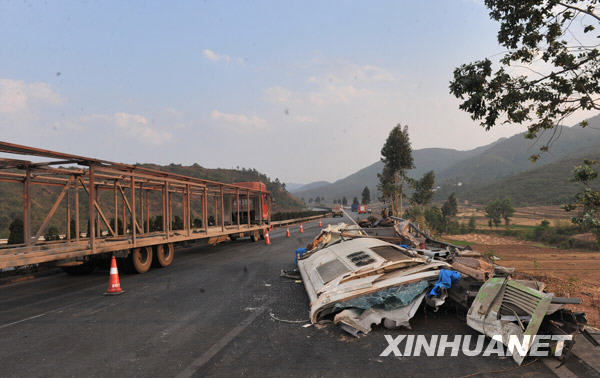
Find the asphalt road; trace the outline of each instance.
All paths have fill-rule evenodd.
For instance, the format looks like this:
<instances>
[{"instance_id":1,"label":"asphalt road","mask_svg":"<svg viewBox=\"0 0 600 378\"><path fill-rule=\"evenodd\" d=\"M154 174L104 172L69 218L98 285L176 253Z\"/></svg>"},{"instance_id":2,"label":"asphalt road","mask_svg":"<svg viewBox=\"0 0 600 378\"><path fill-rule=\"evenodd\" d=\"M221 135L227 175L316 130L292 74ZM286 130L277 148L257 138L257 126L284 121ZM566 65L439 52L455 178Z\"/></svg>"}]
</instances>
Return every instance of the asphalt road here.
<instances>
[{"instance_id":1,"label":"asphalt road","mask_svg":"<svg viewBox=\"0 0 600 378\"><path fill-rule=\"evenodd\" d=\"M107 271L99 271L87 276L71 276L60 274L0 287L0 377L54 376L311 376L462 376L480 372L482 376L549 376L553 373L543 361L525 360L530 365L518 368L511 358L481 357L378 357L387 345L384 334L475 334L455 312L443 312L426 314L420 311L411 322L412 330L389 330L377 328L367 336L355 339L332 325L303 327L304 323L291 323L275 320L300 321L307 319L309 303L302 284L280 277L280 270L293 268L294 249L307 244L318 231L317 221L304 225L305 233L301 235L295 225L290 239L285 238L285 230L271 231L272 245L241 240L212 247L195 247L177 250L174 265L165 269L154 269L143 275L121 274L121 284L127 294L113 297L103 296L108 280ZM595 373L575 358L567 364L569 371L581 376ZM328 219L325 223L338 223L340 219Z\"/></svg>"}]
</instances>

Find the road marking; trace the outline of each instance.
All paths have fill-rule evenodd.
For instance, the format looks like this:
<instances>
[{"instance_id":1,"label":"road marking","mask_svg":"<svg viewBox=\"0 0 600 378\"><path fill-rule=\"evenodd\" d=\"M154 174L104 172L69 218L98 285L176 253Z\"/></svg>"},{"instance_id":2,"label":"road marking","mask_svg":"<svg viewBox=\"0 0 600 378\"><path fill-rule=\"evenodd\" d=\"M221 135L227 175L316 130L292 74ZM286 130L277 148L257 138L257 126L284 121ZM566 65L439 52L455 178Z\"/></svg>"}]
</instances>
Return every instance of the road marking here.
<instances>
[{"instance_id":1,"label":"road marking","mask_svg":"<svg viewBox=\"0 0 600 378\"><path fill-rule=\"evenodd\" d=\"M204 365L208 362L244 330L259 316L265 311L270 302L269 302L241 322L200 356L196 359L184 370L175 377L180 378L187 378L191 376Z\"/></svg>"},{"instance_id":2,"label":"road marking","mask_svg":"<svg viewBox=\"0 0 600 378\"><path fill-rule=\"evenodd\" d=\"M50 310L45 313L39 314L32 316L16 321L13 322L0 325L0 329L8 327L14 325L18 324L44 316L50 313L60 312L60 311L76 305L79 305L96 299L94 298L89 298L87 299L82 301L76 302Z\"/></svg>"},{"instance_id":3,"label":"road marking","mask_svg":"<svg viewBox=\"0 0 600 378\"><path fill-rule=\"evenodd\" d=\"M37 318L41 317L46 315L46 313L42 313L42 314L35 315L30 317L13 322L2 325L0 325L0 329L14 325Z\"/></svg>"}]
</instances>

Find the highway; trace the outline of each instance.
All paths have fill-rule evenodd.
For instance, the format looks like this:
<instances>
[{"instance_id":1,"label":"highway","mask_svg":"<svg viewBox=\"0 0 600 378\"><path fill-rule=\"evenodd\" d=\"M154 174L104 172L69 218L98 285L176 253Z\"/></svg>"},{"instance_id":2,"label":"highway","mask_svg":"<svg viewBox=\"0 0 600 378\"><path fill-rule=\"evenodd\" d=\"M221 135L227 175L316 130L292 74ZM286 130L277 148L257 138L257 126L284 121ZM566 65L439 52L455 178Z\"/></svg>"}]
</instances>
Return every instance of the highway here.
<instances>
[{"instance_id":1,"label":"highway","mask_svg":"<svg viewBox=\"0 0 600 378\"><path fill-rule=\"evenodd\" d=\"M378 357L387 345L384 335L417 334L476 334L456 313L442 311L425 315L421 310L411 322L413 329L388 330L378 327L367 336L355 340L332 324L305 327L299 321L308 319L309 303L302 284L280 276L280 269L293 269L294 250L307 244L318 231L318 220L304 225L305 233L299 234L297 226L292 227L292 238L286 239L284 229L271 231L272 245L239 240L214 246L194 247L177 250L173 265L165 269L153 269L144 275L120 274L121 284L126 294L110 297L103 296L108 280L108 271L99 271L87 276L70 276L63 273L0 287L0 364L2 377L61 376L179 376L363 376L367 375L390 376L462 376L479 372L483 376L497 376L500 370L504 376L552 376L550 368L541 361L525 360L531 364L518 368L511 358L481 357ZM594 373L574 358L567 365L569 371L580 376ZM324 223L339 223L340 219L326 219Z\"/></svg>"}]
</instances>

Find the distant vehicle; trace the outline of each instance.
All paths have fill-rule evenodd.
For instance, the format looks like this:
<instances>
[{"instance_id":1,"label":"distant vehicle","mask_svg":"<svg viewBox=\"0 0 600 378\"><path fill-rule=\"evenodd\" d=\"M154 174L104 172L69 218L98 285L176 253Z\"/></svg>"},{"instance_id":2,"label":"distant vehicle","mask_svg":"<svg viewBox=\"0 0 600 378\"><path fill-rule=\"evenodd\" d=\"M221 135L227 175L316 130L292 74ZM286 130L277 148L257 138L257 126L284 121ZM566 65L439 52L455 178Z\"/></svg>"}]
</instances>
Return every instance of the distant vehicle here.
<instances>
[{"instance_id":1,"label":"distant vehicle","mask_svg":"<svg viewBox=\"0 0 600 378\"><path fill-rule=\"evenodd\" d=\"M361 214L366 214L367 212L367 206L365 205L359 205L358 208L358 213Z\"/></svg>"},{"instance_id":2,"label":"distant vehicle","mask_svg":"<svg viewBox=\"0 0 600 378\"><path fill-rule=\"evenodd\" d=\"M351 207L352 212L357 212L358 210L358 206L359 206L357 203L353 203Z\"/></svg>"},{"instance_id":3,"label":"distant vehicle","mask_svg":"<svg viewBox=\"0 0 600 378\"><path fill-rule=\"evenodd\" d=\"M342 217L344 216L343 211L343 206L338 204L334 204L332 209L333 217Z\"/></svg>"}]
</instances>

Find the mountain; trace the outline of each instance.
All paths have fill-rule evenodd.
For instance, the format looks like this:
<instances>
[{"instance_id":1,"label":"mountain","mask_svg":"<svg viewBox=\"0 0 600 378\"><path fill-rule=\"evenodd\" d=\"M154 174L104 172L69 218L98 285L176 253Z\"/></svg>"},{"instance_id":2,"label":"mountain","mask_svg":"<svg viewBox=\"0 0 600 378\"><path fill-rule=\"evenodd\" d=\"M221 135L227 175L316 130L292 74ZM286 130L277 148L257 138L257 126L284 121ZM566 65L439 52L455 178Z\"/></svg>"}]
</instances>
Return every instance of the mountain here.
<instances>
[{"instance_id":1,"label":"mountain","mask_svg":"<svg viewBox=\"0 0 600 378\"><path fill-rule=\"evenodd\" d=\"M287 189L290 193L300 188L306 184L292 183L285 183L286 185L286 191Z\"/></svg>"},{"instance_id":2,"label":"mountain","mask_svg":"<svg viewBox=\"0 0 600 378\"><path fill-rule=\"evenodd\" d=\"M489 193L501 193L505 185L513 185L509 188L520 188L514 185L516 181L502 181L511 177L518 181L541 174L546 166L554 169L567 167L571 163L600 150L600 115L588 120L589 126L585 128L558 126L553 135L551 131L541 135L538 140L525 139L523 132L508 138L502 138L490 144L466 151L441 148L429 148L412 151L416 167L407 174L416 179L431 169L436 173L436 183L441 187L436 194L436 200L444 199L452 192L462 193L463 198L478 201L490 197L483 194L487 189ZM376 186L378 182L377 175L383 167L382 162L377 162L331 184L309 189L300 189L294 192L297 197L310 198L321 196L329 200L346 196L350 201L353 196L359 197L364 186L371 188L372 198L377 196ZM542 154L540 159L534 165L530 160L530 156L539 152L539 147L552 140L550 151ZM574 192L566 189L555 194L562 198ZM569 178L572 165L568 172L561 170L556 173L558 179L559 172ZM557 198L547 198L547 203L555 203ZM531 176L517 176L531 170ZM542 183L534 178L533 182ZM514 197L523 198L522 194ZM550 166L556 162L558 166ZM551 180L550 175L545 178Z\"/></svg>"},{"instance_id":3,"label":"mountain","mask_svg":"<svg viewBox=\"0 0 600 378\"><path fill-rule=\"evenodd\" d=\"M551 134L543 135L537 141L526 139L523 132L500 141L489 148L474 156L463 160L440 172L437 176L438 182L445 179L452 179L464 182L486 182L493 179L507 177L557 161L591 147L600 145L600 131L591 128L571 127L560 126L557 131L549 152L541 154L541 158L535 164L531 162L530 157L539 152L539 148L550 140Z\"/></svg>"},{"instance_id":4,"label":"mountain","mask_svg":"<svg viewBox=\"0 0 600 378\"><path fill-rule=\"evenodd\" d=\"M377 174L381 172L383 164L380 160L342 179L336 181L330 184L306 189L304 188L294 191L294 195L299 198L313 198L317 196L322 196L329 200L341 198L345 196L350 201L355 196L359 198L362 191L365 186L369 187L373 199L377 196L376 189L378 181ZM463 160L476 155L482 151L494 145L494 143L467 151L461 151L452 149L436 148L427 148L413 151L413 156L415 164L415 169L409 170L408 175L415 178L420 177L425 173L431 170L437 173Z\"/></svg>"},{"instance_id":5,"label":"mountain","mask_svg":"<svg viewBox=\"0 0 600 378\"><path fill-rule=\"evenodd\" d=\"M292 194L293 193L301 192L325 186L330 184L330 182L326 181L316 181L308 184L302 185L299 187L291 190L288 188Z\"/></svg>"},{"instance_id":6,"label":"mountain","mask_svg":"<svg viewBox=\"0 0 600 378\"><path fill-rule=\"evenodd\" d=\"M486 203L497 198L509 197L514 204L520 206L545 205L555 205L568 203L573 199L575 194L579 192L584 188L583 184L572 182L571 179L574 166L581 165L584 159L600 160L600 147L593 151L589 150L585 153L569 156L554 162L519 173L510 177L496 180L483 184L465 186L457 189L456 193L459 199L466 199L478 203ZM594 189L600 189L600 181L593 182Z\"/></svg>"}]
</instances>

